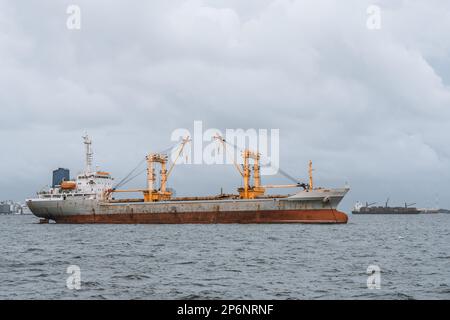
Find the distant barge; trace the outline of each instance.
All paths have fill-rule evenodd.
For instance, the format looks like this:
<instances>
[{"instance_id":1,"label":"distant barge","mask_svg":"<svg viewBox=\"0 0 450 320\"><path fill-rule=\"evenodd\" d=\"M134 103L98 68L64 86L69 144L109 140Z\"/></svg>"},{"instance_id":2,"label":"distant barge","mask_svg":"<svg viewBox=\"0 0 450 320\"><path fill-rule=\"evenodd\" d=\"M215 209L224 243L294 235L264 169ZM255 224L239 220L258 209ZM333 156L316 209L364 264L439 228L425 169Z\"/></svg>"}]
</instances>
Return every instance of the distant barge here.
<instances>
[{"instance_id":1,"label":"distant barge","mask_svg":"<svg viewBox=\"0 0 450 320\"><path fill-rule=\"evenodd\" d=\"M91 140L85 135L84 142L86 149L86 169L73 181L64 181L58 186L39 193L37 198L28 199L26 203L35 216L41 218L41 222L74 223L176 224L191 223L322 223L326 224L347 223L348 216L336 208L349 189L347 188L329 189L313 187L311 161L309 169L309 184L298 183L293 185L260 185L260 154L246 149L243 153L243 166L235 165L243 179L245 185L238 189L238 194L224 194L208 197L187 197L181 198L173 197L171 190L165 187L176 160L167 171L168 156L164 154L151 154L146 157L147 169L147 185L146 189L120 190L113 187L113 179L108 172L92 171L92 159ZM293 187L303 188L299 192L289 195L265 195L267 188L291 188ZM141 192L144 196L140 199L113 199L112 194L120 192ZM156 178L155 164L161 165L159 187L155 187L157 183ZM183 148L190 140L187 138L182 141L177 158L181 155ZM225 141L222 137L217 138L225 147Z\"/></svg>"},{"instance_id":2,"label":"distant barge","mask_svg":"<svg viewBox=\"0 0 450 320\"><path fill-rule=\"evenodd\" d=\"M373 206L375 203L363 205L361 203L357 203L352 211L352 214L395 214L393 215L400 214L420 214L421 211L414 207L410 206L415 204L409 204L405 203L404 207L399 206L393 207L388 206L389 198L386 202L385 206Z\"/></svg>"}]
</instances>

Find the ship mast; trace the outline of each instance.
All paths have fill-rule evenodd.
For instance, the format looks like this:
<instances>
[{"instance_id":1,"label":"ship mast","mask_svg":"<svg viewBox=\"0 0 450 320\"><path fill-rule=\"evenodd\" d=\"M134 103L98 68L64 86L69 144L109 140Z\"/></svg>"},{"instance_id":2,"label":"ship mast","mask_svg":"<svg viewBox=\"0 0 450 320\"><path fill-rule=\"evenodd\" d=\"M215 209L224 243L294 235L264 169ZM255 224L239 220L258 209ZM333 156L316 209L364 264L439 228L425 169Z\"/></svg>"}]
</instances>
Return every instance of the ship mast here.
<instances>
[{"instance_id":1,"label":"ship mast","mask_svg":"<svg viewBox=\"0 0 450 320\"><path fill-rule=\"evenodd\" d=\"M85 173L86 175L90 173L91 173L92 169L93 151L92 153L92 141L87 134L81 138L85 139L84 140L85 148L86 152L85 161L86 161L85 168Z\"/></svg>"},{"instance_id":2,"label":"ship mast","mask_svg":"<svg viewBox=\"0 0 450 320\"><path fill-rule=\"evenodd\" d=\"M313 172L312 162L310 159L309 164L309 171L308 169L309 177L309 190L313 190L313 176L312 172Z\"/></svg>"}]
</instances>

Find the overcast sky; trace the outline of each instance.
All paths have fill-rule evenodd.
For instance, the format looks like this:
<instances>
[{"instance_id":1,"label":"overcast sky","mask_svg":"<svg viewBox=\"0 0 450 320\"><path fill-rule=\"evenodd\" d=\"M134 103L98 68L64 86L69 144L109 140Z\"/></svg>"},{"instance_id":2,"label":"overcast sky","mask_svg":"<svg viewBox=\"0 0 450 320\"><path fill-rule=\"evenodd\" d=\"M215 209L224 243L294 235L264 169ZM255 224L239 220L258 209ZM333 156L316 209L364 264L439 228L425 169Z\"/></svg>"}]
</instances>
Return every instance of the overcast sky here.
<instances>
[{"instance_id":1,"label":"overcast sky","mask_svg":"<svg viewBox=\"0 0 450 320\"><path fill-rule=\"evenodd\" d=\"M308 159L314 160L316 184L323 186L338 187L348 183L352 189L340 207L347 210L358 200L384 202L388 196L393 203L416 202L418 206L434 206L438 198L441 207L450 207L450 2L446 0L346 0L284 1L280 0L152 1L63 1L51 0L30 1L0 0L0 199L23 200L51 182L51 171L60 166L69 168L75 173L83 168L83 147L81 137L86 130L94 139L95 164L109 171L119 180L131 170L147 152L171 146L170 135L177 128L192 129L194 120L201 120L206 128L280 129L280 166L294 176L306 180ZM241 183L233 166L179 166L168 183L180 194L214 194L222 187L229 193ZM81 30L68 30L66 9L72 3L81 8ZM381 30L367 29L367 9L372 3L381 8ZM265 180L270 182L289 183L280 175ZM142 176L134 185L145 184Z\"/></svg>"}]
</instances>

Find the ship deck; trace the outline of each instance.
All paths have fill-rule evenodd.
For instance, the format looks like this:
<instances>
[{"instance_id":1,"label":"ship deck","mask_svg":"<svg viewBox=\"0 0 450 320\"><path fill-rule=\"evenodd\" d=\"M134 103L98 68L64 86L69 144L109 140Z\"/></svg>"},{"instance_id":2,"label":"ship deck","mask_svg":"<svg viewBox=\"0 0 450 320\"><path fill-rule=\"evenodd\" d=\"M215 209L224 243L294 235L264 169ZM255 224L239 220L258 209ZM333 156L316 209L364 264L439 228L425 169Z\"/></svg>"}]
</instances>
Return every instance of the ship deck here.
<instances>
[{"instance_id":1,"label":"ship deck","mask_svg":"<svg viewBox=\"0 0 450 320\"><path fill-rule=\"evenodd\" d=\"M207 201L230 200L244 200L237 195L231 194L233 195L225 195L197 197L174 197L169 200L161 201L157 202L184 202ZM116 204L125 203L145 203L144 198L127 198L125 199L113 199L105 201L104 203L118 203ZM264 196L261 196L254 199L246 199L249 200L261 200L280 199L284 199L289 197L292 195L268 195Z\"/></svg>"}]
</instances>

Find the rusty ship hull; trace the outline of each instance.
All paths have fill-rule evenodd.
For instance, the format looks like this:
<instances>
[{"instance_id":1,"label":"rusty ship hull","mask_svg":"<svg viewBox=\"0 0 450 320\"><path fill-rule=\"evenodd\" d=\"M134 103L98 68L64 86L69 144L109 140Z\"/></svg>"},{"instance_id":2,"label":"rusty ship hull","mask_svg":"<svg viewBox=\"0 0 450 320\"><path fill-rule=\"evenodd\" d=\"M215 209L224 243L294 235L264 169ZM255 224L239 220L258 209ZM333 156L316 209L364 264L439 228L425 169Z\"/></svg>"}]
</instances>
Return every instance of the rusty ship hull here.
<instances>
[{"instance_id":1,"label":"rusty ship hull","mask_svg":"<svg viewBox=\"0 0 450 320\"><path fill-rule=\"evenodd\" d=\"M57 223L68 223L75 224L79 223L152 224L169 224L242 223L309 223L324 224L347 223L348 218L346 214L336 209L339 203L348 191L347 187L340 189L321 189L304 191L284 198L240 199L177 201L139 202L128 203L119 200L115 201L101 201L94 198L70 196L63 198L52 196L47 198L33 199L28 200L27 204L34 215L47 221L51 220Z\"/></svg>"}]
</instances>

